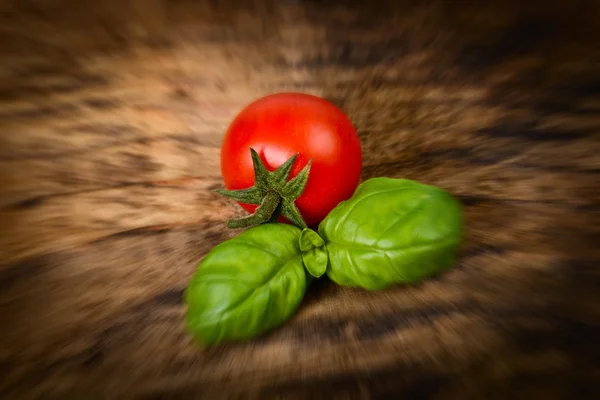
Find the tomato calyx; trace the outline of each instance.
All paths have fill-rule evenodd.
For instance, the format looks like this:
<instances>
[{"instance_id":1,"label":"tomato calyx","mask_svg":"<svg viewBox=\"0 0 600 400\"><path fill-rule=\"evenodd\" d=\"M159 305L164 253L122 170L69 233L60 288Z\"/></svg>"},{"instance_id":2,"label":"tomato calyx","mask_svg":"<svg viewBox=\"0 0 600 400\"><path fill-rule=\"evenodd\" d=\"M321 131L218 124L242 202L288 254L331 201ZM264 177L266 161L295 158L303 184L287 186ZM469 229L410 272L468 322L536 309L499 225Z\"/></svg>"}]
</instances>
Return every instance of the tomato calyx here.
<instances>
[{"instance_id":1,"label":"tomato calyx","mask_svg":"<svg viewBox=\"0 0 600 400\"><path fill-rule=\"evenodd\" d=\"M255 178L255 185L247 189L235 190L217 190L217 192L236 201L259 206L253 214L247 217L228 221L228 228L245 228L268 222L275 222L281 214L294 224L301 228L307 228L306 224L294 203L304 190L309 176L312 160L293 178L288 181L289 174L298 154L295 154L274 171L270 172L265 166L256 151L250 148Z\"/></svg>"}]
</instances>

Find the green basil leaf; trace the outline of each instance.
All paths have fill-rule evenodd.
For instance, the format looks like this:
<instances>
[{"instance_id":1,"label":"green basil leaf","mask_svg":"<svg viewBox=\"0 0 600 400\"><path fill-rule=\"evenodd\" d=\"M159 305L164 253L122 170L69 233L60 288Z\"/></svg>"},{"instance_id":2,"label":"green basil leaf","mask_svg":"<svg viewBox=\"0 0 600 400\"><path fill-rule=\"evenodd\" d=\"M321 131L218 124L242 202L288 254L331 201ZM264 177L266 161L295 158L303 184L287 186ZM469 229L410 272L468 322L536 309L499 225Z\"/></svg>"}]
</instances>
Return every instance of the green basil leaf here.
<instances>
[{"instance_id":1,"label":"green basil leaf","mask_svg":"<svg viewBox=\"0 0 600 400\"><path fill-rule=\"evenodd\" d=\"M297 309L304 295L311 278L307 275L302 262L302 255L299 247L300 229L291 225L268 223L246 230L238 236L217 246L202 260L185 293L185 299L188 307L186 321L187 329L199 340L205 344L212 344L222 341L241 340L253 337L272 329L287 320Z\"/></svg>"},{"instance_id":2,"label":"green basil leaf","mask_svg":"<svg viewBox=\"0 0 600 400\"><path fill-rule=\"evenodd\" d=\"M325 241L314 231L308 228L302 230L299 241L299 246L302 251L309 251L315 248L317 248L325 245Z\"/></svg>"},{"instance_id":3,"label":"green basil leaf","mask_svg":"<svg viewBox=\"0 0 600 400\"><path fill-rule=\"evenodd\" d=\"M326 272L328 260L328 255L324 240L313 230L306 228L301 232L299 243L302 254L302 258L304 265L307 270L313 277L318 278L322 276Z\"/></svg>"},{"instance_id":4,"label":"green basil leaf","mask_svg":"<svg viewBox=\"0 0 600 400\"><path fill-rule=\"evenodd\" d=\"M357 286L373 290L385 288L394 284L414 282L454 266L456 249L461 239L461 212L459 204L451 195L439 188L404 179L374 178L361 184L350 199L339 204L319 225L319 234L325 240L329 256L328 276L336 283L347 286Z\"/></svg>"}]
</instances>

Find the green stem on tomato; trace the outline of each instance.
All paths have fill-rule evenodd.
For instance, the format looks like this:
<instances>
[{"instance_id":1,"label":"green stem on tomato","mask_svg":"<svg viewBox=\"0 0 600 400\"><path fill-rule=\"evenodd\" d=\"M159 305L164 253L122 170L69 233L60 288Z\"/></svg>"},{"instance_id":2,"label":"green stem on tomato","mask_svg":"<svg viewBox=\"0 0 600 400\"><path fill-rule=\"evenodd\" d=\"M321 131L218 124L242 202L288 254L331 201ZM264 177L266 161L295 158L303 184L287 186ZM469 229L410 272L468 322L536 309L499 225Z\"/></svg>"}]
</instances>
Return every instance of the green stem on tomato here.
<instances>
[{"instance_id":1,"label":"green stem on tomato","mask_svg":"<svg viewBox=\"0 0 600 400\"><path fill-rule=\"evenodd\" d=\"M228 221L228 228L245 228L268 222L275 222L281 214L294 224L301 228L306 228L306 224L294 203L297 198L302 194L308 180L312 160L291 180L287 181L292 167L297 157L297 153L289 159L273 172L268 171L255 149L250 149L255 175L255 186L246 189L236 190L218 190L217 192L242 203L259 205L254 214L247 217Z\"/></svg>"},{"instance_id":2,"label":"green stem on tomato","mask_svg":"<svg viewBox=\"0 0 600 400\"><path fill-rule=\"evenodd\" d=\"M230 219L227 224L229 228L235 229L242 228L246 228L252 226L254 226L269 220L274 216L274 212L279 206L281 202L281 196L275 192L269 192L263 199L261 204L254 213L246 217L238 219Z\"/></svg>"}]
</instances>

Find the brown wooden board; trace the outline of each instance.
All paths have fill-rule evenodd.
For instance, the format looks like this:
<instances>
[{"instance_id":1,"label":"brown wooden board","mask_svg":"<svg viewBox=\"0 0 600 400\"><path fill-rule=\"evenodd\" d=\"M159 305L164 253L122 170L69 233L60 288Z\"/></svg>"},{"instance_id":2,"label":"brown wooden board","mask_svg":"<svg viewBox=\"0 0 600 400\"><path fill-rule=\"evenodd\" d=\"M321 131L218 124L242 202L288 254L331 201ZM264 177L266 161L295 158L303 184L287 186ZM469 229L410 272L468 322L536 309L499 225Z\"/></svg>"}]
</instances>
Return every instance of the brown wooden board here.
<instances>
[{"instance_id":1,"label":"brown wooden board","mask_svg":"<svg viewBox=\"0 0 600 400\"><path fill-rule=\"evenodd\" d=\"M600 8L597 2L468 2L464 1L343 3L308 1L2 1L0 4L0 396L9 399L165 398L342 399L592 398L598 395L600 375ZM228 123L248 101L278 91L302 91L327 98L347 112L359 132L364 152L364 179L376 176L404 177L443 187L463 201L468 234L456 269L421 284L373 292L336 287L325 280L313 285L298 313L282 327L254 341L201 349L184 333L182 294L200 259L217 244L237 234L226 229L224 221L242 211L212 190L220 188L219 145Z\"/></svg>"}]
</instances>

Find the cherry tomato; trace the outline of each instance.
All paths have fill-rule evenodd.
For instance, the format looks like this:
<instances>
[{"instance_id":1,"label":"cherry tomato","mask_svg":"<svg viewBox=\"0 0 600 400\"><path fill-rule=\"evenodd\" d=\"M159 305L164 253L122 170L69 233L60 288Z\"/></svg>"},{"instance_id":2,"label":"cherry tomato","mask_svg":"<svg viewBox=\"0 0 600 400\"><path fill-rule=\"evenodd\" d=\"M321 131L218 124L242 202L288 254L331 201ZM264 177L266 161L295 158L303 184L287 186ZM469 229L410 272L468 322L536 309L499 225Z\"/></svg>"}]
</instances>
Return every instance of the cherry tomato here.
<instances>
[{"instance_id":1,"label":"cherry tomato","mask_svg":"<svg viewBox=\"0 0 600 400\"><path fill-rule=\"evenodd\" d=\"M312 163L307 184L302 194L295 202L298 209L308 226L315 226L340 202L349 198L355 190L359 182L362 165L362 156L359 138L349 118L337 107L324 99L307 94L295 93L278 93L261 98L246 106L232 121L224 138L221 155L221 170L227 190L235 190L248 188L254 186L254 174L250 148L256 151L269 171L273 171L293 155L299 153L291 171L289 179L295 176L312 158ZM253 213L257 206L240 203L243 208Z\"/></svg>"}]
</instances>

